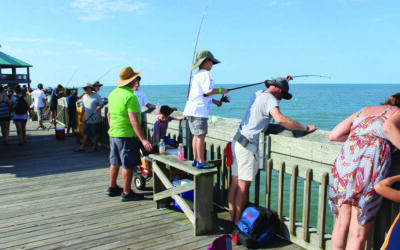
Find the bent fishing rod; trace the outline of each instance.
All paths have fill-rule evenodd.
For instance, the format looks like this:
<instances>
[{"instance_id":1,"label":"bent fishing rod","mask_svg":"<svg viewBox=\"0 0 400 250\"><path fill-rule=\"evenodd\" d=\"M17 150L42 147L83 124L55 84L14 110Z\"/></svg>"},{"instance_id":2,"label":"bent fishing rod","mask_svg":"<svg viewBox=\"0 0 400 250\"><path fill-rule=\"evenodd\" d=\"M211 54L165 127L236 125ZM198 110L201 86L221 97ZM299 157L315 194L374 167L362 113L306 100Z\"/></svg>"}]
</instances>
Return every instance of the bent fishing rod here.
<instances>
[{"instance_id":1,"label":"bent fishing rod","mask_svg":"<svg viewBox=\"0 0 400 250\"><path fill-rule=\"evenodd\" d=\"M257 83L252 84L248 84L241 86L233 88L228 89L226 90L231 91L243 88L254 86L261 84L268 84L268 81L270 80L265 80L265 81ZM317 75L294 75L296 76L291 76L294 80L294 78L307 77L319 77L330 78L329 76ZM228 96L222 95L220 102L230 102L230 98ZM203 94L204 97L206 97L209 95Z\"/></svg>"},{"instance_id":2,"label":"bent fishing rod","mask_svg":"<svg viewBox=\"0 0 400 250\"><path fill-rule=\"evenodd\" d=\"M194 48L192 60L192 64L194 64L196 52L199 38L200 33L205 16L207 12L208 6L206 7L201 20L197 35L196 40L195 46ZM191 87L192 71L190 71L189 84L188 88L187 99L189 98L190 90Z\"/></svg>"}]
</instances>

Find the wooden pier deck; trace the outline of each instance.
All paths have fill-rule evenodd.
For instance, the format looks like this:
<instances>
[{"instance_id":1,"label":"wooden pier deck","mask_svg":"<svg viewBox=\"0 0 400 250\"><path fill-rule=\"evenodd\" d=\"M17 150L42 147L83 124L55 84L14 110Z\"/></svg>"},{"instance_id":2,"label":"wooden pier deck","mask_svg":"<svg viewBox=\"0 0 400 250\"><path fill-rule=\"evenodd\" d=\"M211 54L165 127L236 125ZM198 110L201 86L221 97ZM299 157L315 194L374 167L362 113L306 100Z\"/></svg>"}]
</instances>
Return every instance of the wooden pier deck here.
<instances>
[{"instance_id":1,"label":"wooden pier deck","mask_svg":"<svg viewBox=\"0 0 400 250\"><path fill-rule=\"evenodd\" d=\"M206 249L213 239L223 234L230 233L228 212L215 213L215 228L212 234L194 237L191 223L187 220L184 214L167 209L157 211L152 197L153 193L151 185L144 191L145 199L137 202L121 202L119 197L108 197L105 192L108 185L109 163L107 149L101 148L99 152L91 153L83 152L77 153L73 152L78 146L77 137L68 137L62 141L56 140L54 130L35 130L37 122L29 122L27 129L27 144L20 146L17 138L14 124L11 124L10 145L6 146L0 143L0 249L145 249ZM299 247L277 240L271 248L299 249ZM234 245L232 249L244 249L244 247Z\"/></svg>"}]
</instances>

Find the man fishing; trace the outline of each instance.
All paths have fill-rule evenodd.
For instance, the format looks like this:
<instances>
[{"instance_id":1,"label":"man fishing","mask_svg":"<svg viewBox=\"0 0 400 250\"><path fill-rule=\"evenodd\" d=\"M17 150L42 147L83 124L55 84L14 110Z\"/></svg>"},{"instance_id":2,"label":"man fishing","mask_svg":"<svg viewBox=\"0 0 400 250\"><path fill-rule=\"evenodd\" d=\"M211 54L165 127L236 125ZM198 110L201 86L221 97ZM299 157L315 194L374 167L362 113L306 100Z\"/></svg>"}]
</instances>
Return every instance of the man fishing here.
<instances>
[{"instance_id":1,"label":"man fishing","mask_svg":"<svg viewBox=\"0 0 400 250\"><path fill-rule=\"evenodd\" d=\"M82 98L82 111L80 117L80 121L83 122L83 116L86 112L86 119L84 123L84 134L81 147L74 151L77 152L86 151L85 146L87 139L89 135L93 135L94 139L92 149L88 152L92 153L97 151L97 143L99 138L101 122L101 115L92 115L96 112L101 109L102 105L102 100L100 96L95 92L95 89L92 84L86 83L83 88L86 94Z\"/></svg>"},{"instance_id":2,"label":"man fishing","mask_svg":"<svg viewBox=\"0 0 400 250\"><path fill-rule=\"evenodd\" d=\"M264 81L267 89L255 92L251 99L245 115L231 144L232 160L232 181L228 197L229 208L232 222L237 225L246 206L248 199L250 185L258 171L258 146L259 134L267 130L271 119L274 118L275 122L291 130L299 130L307 132L312 132L318 129L315 125L303 125L283 115L279 109L279 101L282 99L290 100L293 96L289 92L289 86L288 82L294 79L289 75L284 78L280 78Z\"/></svg>"}]
</instances>

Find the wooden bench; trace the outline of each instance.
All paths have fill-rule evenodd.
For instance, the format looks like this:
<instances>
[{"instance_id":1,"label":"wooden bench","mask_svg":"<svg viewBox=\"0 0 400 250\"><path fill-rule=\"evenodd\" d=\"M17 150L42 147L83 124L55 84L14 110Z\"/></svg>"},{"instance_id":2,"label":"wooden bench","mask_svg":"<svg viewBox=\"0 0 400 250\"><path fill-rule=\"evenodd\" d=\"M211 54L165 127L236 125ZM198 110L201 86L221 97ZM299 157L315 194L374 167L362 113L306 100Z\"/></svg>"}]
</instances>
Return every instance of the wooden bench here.
<instances>
[{"instance_id":1,"label":"wooden bench","mask_svg":"<svg viewBox=\"0 0 400 250\"><path fill-rule=\"evenodd\" d=\"M194 227L194 235L199 235L204 234L213 230L213 175L217 173L217 168L207 169L198 169L192 166L190 161L177 161L177 154L168 154L168 150L166 155L152 154L148 156L153 162L154 201L156 202L157 209L163 208L164 205L170 201L170 198L174 199L179 205L184 213L193 225ZM193 182L175 187L174 188L170 180L170 175L171 167L185 172L193 177ZM187 201L178 194L193 190L194 190L193 212ZM221 166L221 160L215 160L213 161L209 161L217 166Z\"/></svg>"}]
</instances>

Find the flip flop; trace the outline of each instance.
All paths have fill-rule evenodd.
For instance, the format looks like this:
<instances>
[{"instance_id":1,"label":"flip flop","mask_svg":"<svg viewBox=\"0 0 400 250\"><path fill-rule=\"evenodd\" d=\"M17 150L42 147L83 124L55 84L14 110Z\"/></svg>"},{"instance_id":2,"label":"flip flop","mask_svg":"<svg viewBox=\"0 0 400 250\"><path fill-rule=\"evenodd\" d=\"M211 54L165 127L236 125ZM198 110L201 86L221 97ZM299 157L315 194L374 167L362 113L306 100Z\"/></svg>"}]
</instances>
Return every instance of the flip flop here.
<instances>
[{"instance_id":1,"label":"flip flop","mask_svg":"<svg viewBox=\"0 0 400 250\"><path fill-rule=\"evenodd\" d=\"M90 153L97 152L99 150L95 149L92 149L87 152Z\"/></svg>"},{"instance_id":2,"label":"flip flop","mask_svg":"<svg viewBox=\"0 0 400 250\"><path fill-rule=\"evenodd\" d=\"M83 149L79 148L73 151L76 152L82 152L87 150L85 149Z\"/></svg>"}]
</instances>

